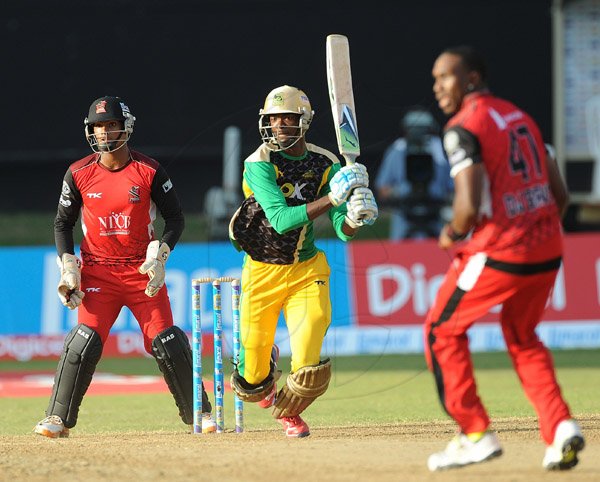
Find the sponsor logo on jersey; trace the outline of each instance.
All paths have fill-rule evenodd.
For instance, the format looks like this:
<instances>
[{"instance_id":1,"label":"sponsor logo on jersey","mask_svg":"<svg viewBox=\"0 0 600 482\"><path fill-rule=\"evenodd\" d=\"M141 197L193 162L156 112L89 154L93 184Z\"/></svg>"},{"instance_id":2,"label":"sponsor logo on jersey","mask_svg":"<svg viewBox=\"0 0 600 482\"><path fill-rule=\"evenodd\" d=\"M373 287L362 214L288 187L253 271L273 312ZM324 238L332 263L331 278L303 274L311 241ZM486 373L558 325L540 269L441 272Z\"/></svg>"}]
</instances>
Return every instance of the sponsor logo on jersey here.
<instances>
[{"instance_id":1,"label":"sponsor logo on jersey","mask_svg":"<svg viewBox=\"0 0 600 482\"><path fill-rule=\"evenodd\" d=\"M304 196L303 196L301 191L308 183L304 183L300 184L296 183L292 185L291 183L284 183L280 188L283 194L286 198L290 198L294 199L295 198L301 200L305 200Z\"/></svg>"},{"instance_id":2,"label":"sponsor logo on jersey","mask_svg":"<svg viewBox=\"0 0 600 482\"><path fill-rule=\"evenodd\" d=\"M84 290L89 293L89 292L98 293L102 290L101 289L100 287L89 287Z\"/></svg>"},{"instance_id":3,"label":"sponsor logo on jersey","mask_svg":"<svg viewBox=\"0 0 600 482\"><path fill-rule=\"evenodd\" d=\"M98 102L95 107L96 107L96 114L105 113L106 113L106 107L107 101L105 100L101 100L103 101Z\"/></svg>"},{"instance_id":4,"label":"sponsor logo on jersey","mask_svg":"<svg viewBox=\"0 0 600 482\"><path fill-rule=\"evenodd\" d=\"M100 228L100 236L126 235L130 235L131 216L121 213L110 212L112 213L107 216L98 217Z\"/></svg>"},{"instance_id":5,"label":"sponsor logo on jersey","mask_svg":"<svg viewBox=\"0 0 600 482\"><path fill-rule=\"evenodd\" d=\"M71 191L68 185L65 181L63 181L62 190L62 195L67 196L71 193Z\"/></svg>"},{"instance_id":6,"label":"sponsor logo on jersey","mask_svg":"<svg viewBox=\"0 0 600 482\"><path fill-rule=\"evenodd\" d=\"M128 192L129 194L129 203L139 203L140 201L140 196L139 192L140 190L139 186L132 186Z\"/></svg>"},{"instance_id":7,"label":"sponsor logo on jersey","mask_svg":"<svg viewBox=\"0 0 600 482\"><path fill-rule=\"evenodd\" d=\"M61 195L59 202L62 206L67 207L71 206L71 202L70 200L65 198Z\"/></svg>"},{"instance_id":8,"label":"sponsor logo on jersey","mask_svg":"<svg viewBox=\"0 0 600 482\"><path fill-rule=\"evenodd\" d=\"M163 191L166 193L173 187L172 183L170 179L168 179L162 186Z\"/></svg>"},{"instance_id":9,"label":"sponsor logo on jersey","mask_svg":"<svg viewBox=\"0 0 600 482\"><path fill-rule=\"evenodd\" d=\"M101 199L102 197L102 193L100 192L101 193L89 192L91 193L87 193L86 196L91 199Z\"/></svg>"},{"instance_id":10,"label":"sponsor logo on jersey","mask_svg":"<svg viewBox=\"0 0 600 482\"><path fill-rule=\"evenodd\" d=\"M302 175L302 178L307 179L311 179L315 178L316 174L311 170L308 171Z\"/></svg>"}]
</instances>

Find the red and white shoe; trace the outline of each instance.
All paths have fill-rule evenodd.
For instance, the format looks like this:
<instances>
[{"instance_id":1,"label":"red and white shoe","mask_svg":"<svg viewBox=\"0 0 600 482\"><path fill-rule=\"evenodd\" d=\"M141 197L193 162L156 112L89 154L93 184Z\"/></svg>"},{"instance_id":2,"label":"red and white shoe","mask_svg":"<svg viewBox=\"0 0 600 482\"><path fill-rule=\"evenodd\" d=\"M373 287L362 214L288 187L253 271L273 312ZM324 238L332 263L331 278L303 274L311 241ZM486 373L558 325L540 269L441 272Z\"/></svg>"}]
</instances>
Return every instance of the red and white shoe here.
<instances>
[{"instance_id":1,"label":"red and white shoe","mask_svg":"<svg viewBox=\"0 0 600 482\"><path fill-rule=\"evenodd\" d=\"M305 421L299 415L291 417L283 417L277 420L281 423L284 428L286 436L289 437L300 438L309 436L310 434L309 428Z\"/></svg>"},{"instance_id":2,"label":"red and white shoe","mask_svg":"<svg viewBox=\"0 0 600 482\"><path fill-rule=\"evenodd\" d=\"M256 403L258 406L265 409L269 408L275 404L277 391L277 387L275 383L271 392L262 400ZM271 361L274 365L274 371L277 372L277 362L279 358L279 350L278 346L274 344L272 349L271 356Z\"/></svg>"},{"instance_id":3,"label":"red and white shoe","mask_svg":"<svg viewBox=\"0 0 600 482\"><path fill-rule=\"evenodd\" d=\"M269 395L268 395L263 399L258 402L257 403L258 406L264 409L270 408L271 407L275 404L277 391L277 387L278 386L274 385L272 390Z\"/></svg>"}]
</instances>

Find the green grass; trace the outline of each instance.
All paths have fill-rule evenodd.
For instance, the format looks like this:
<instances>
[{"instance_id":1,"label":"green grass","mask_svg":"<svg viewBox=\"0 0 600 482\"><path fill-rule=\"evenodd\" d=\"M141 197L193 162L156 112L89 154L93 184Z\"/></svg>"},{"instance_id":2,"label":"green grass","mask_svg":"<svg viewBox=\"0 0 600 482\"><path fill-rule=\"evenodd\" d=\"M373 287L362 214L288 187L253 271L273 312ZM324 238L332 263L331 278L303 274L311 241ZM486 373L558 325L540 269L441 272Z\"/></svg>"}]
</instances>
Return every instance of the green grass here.
<instances>
[{"instance_id":1,"label":"green grass","mask_svg":"<svg viewBox=\"0 0 600 482\"><path fill-rule=\"evenodd\" d=\"M0 215L0 246L17 246L50 245L54 244L54 240L53 225L55 213L16 213L12 214L4 213Z\"/></svg>"},{"instance_id":2,"label":"green grass","mask_svg":"<svg viewBox=\"0 0 600 482\"><path fill-rule=\"evenodd\" d=\"M335 426L373 424L389 424L446 420L438 402L433 379L420 355L372 356L338 357L333 360L334 371L329 391L307 410L307 417L314 426ZM143 395L132 395L90 396L85 398L81 408L77 432L88 433L143 431L180 431L184 429L170 394ZM474 354L474 360L480 393L492 417L530 417L535 415L520 388L518 380L505 353ZM575 415L598 414L597 401L600 397L600 350L554 351L559 381ZM4 435L28 434L36 421L43 417L48 397L28 398L0 398L0 418ZM99 362L98 371L123 374L158 375L158 370L153 360L147 359L106 359ZM247 430L270 429L275 427L269 411L260 409L255 404L246 404L245 413ZM27 363L11 362L0 362L0 371L55 370L56 361L36 361ZM226 425L231 429L233 420L233 402L231 394L226 393ZM204 364L205 373L212 376L212 362L207 359ZM282 358L280 365L284 369L289 366L289 359Z\"/></svg>"},{"instance_id":3,"label":"green grass","mask_svg":"<svg viewBox=\"0 0 600 482\"><path fill-rule=\"evenodd\" d=\"M55 212L41 213L33 212L31 213L20 213L10 214L4 213L0 215L0 246L21 246L54 245L53 225ZM196 213L186 213L186 226L180 241L190 243L208 241L208 222L203 215ZM363 228L358 233L355 239L386 239L389 231L389 217L383 213L375 225ZM336 237L327 216L323 216L314 223L315 235L317 239ZM82 238L81 224L77 223L74 232L75 242L79 243ZM157 233L162 233L164 225L160 216L155 223L155 229Z\"/></svg>"}]
</instances>

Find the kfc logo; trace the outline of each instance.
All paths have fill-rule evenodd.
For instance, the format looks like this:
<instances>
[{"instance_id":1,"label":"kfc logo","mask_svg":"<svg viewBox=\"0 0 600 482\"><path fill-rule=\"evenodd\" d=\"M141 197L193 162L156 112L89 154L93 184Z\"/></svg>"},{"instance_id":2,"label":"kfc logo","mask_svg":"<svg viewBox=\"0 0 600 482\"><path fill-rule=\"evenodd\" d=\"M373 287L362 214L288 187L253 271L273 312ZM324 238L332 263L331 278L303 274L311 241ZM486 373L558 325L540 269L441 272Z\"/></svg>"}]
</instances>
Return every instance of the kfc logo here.
<instances>
[{"instance_id":1,"label":"kfc logo","mask_svg":"<svg viewBox=\"0 0 600 482\"><path fill-rule=\"evenodd\" d=\"M105 113L106 113L106 107L107 101L105 100L103 100L96 104L96 114Z\"/></svg>"}]
</instances>

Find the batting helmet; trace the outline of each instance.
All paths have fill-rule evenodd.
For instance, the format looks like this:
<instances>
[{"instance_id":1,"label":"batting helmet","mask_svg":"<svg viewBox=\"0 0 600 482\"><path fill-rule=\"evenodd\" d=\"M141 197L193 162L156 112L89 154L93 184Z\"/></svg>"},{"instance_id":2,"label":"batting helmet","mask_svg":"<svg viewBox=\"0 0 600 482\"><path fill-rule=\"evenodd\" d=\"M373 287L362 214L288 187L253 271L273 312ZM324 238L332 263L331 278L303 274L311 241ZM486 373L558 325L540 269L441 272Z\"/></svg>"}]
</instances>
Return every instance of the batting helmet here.
<instances>
[{"instance_id":1,"label":"batting helmet","mask_svg":"<svg viewBox=\"0 0 600 482\"><path fill-rule=\"evenodd\" d=\"M311 124L314 113L308 98L303 91L295 87L285 85L274 89L269 93L265 100L264 107L259 110L259 131L263 140L271 150L278 151L289 148L305 135ZM269 116L276 114L286 114L298 114L298 123L299 133L293 143L284 147L280 145L272 131Z\"/></svg>"},{"instance_id":2,"label":"batting helmet","mask_svg":"<svg viewBox=\"0 0 600 482\"><path fill-rule=\"evenodd\" d=\"M84 120L86 138L91 147L94 152L112 152L120 148L126 144L132 135L136 118L132 115L128 106L119 97L109 96L104 96L95 100L91 105L89 109L88 115ZM94 123L109 121L116 120L121 121L123 125L123 129L113 132L119 132L121 136L116 140L103 143L99 143L94 133ZM126 136L123 143L119 144L122 140L123 134Z\"/></svg>"}]
</instances>

